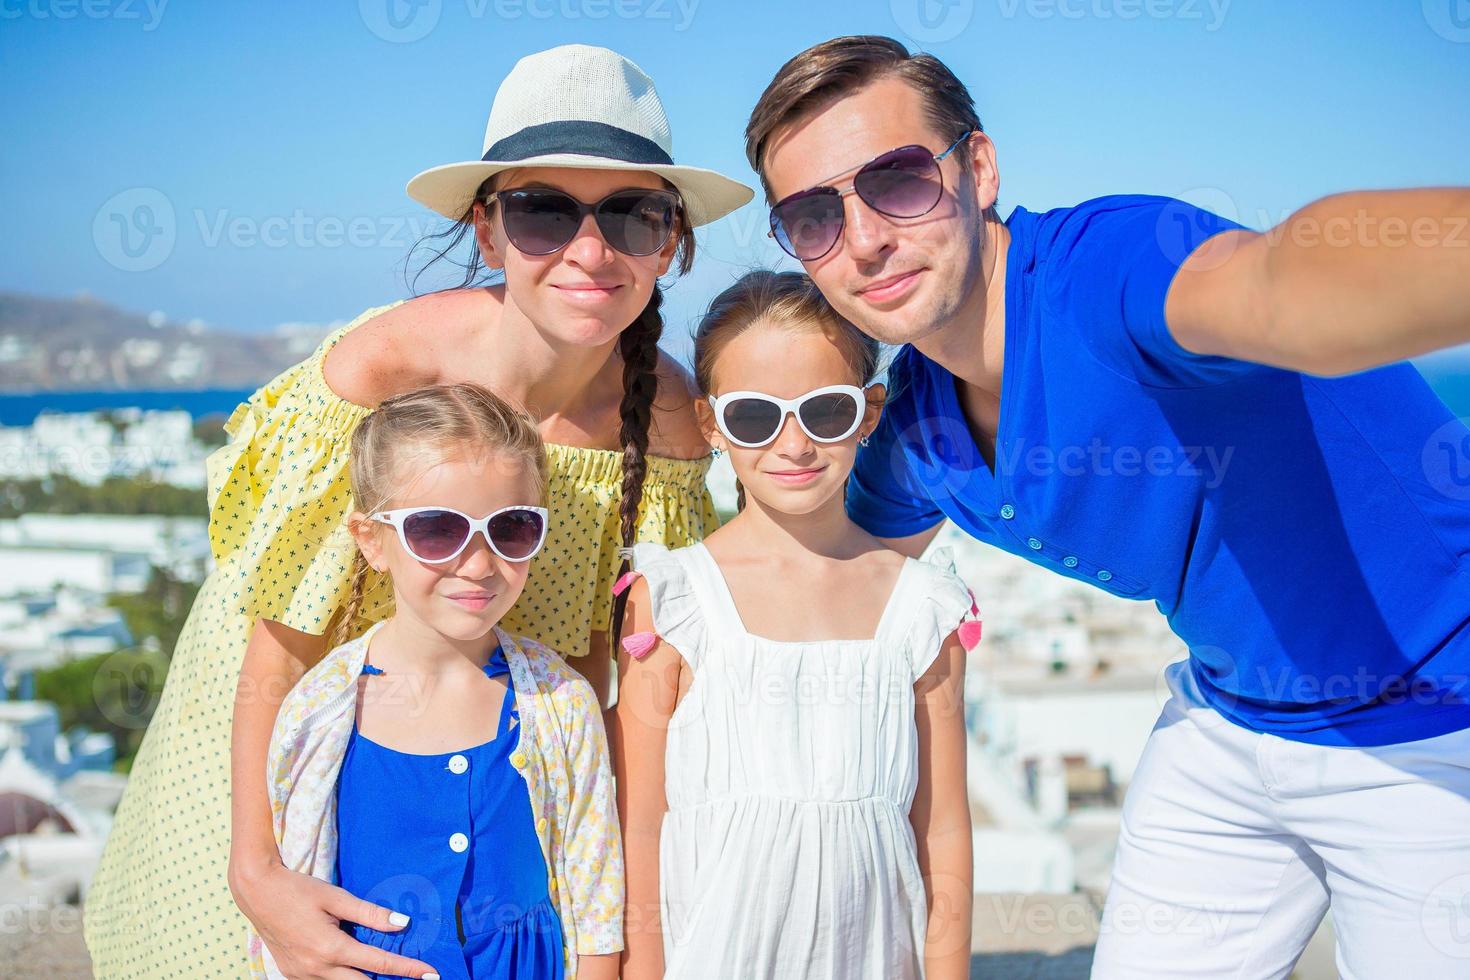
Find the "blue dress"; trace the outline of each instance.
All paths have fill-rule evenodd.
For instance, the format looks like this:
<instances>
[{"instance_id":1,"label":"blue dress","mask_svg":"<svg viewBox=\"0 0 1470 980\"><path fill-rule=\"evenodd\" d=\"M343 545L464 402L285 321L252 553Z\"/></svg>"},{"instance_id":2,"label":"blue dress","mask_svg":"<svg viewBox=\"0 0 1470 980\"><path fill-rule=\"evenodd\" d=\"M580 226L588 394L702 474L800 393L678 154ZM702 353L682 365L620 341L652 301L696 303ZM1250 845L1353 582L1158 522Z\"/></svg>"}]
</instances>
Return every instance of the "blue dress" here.
<instances>
[{"instance_id":1,"label":"blue dress","mask_svg":"<svg viewBox=\"0 0 1470 980\"><path fill-rule=\"evenodd\" d=\"M526 784L509 760L521 731L513 687L509 684L494 740L455 753L407 754L378 744L360 734L354 722L337 787L339 844L336 882L353 895L411 916L409 926L398 932L383 932L348 922L342 926L357 941L427 962L446 980L561 980L564 975L563 933L558 913L549 896L547 871L536 832ZM484 670L488 678L510 673L503 651L497 646ZM383 673L366 664L364 674Z\"/></svg>"}]
</instances>

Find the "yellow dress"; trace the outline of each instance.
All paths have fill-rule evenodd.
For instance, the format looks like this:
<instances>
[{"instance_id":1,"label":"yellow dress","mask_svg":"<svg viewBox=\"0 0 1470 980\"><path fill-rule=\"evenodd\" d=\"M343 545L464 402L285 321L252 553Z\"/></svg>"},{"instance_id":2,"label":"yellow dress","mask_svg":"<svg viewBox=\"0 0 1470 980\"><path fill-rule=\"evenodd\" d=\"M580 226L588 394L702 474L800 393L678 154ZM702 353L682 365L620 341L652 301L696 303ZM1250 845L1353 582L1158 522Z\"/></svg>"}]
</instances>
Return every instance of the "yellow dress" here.
<instances>
[{"instance_id":1,"label":"yellow dress","mask_svg":"<svg viewBox=\"0 0 1470 980\"><path fill-rule=\"evenodd\" d=\"M321 368L327 352L345 333L388 307L373 308L326 338L312 356L283 372L235 409L225 428L231 440L207 459L210 536L215 565L195 599L172 658L164 689L137 756L84 909L85 938L98 980L246 976L246 923L228 889L231 721L239 669L255 617L265 617L305 632L322 634L347 598L353 543L343 521L351 506L346 457L353 428L371 409L345 401L327 386ZM549 444L551 524L545 546L533 561L524 593L501 624L571 657L586 655L590 631L608 629L618 560L621 452ZM679 546L701 539L718 525L705 480L710 461L649 457L637 539ZM385 578L372 573L354 635L392 613L391 587Z\"/></svg>"}]
</instances>

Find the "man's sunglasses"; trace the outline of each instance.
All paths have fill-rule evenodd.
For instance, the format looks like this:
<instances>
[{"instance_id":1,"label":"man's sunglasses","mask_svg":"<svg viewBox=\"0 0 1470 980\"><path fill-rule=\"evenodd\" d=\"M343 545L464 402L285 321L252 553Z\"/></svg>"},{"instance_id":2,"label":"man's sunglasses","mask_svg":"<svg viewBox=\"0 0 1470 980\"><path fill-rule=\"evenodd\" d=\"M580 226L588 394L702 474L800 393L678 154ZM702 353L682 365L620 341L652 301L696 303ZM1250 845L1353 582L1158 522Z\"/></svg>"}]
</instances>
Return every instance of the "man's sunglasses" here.
<instances>
[{"instance_id":1,"label":"man's sunglasses","mask_svg":"<svg viewBox=\"0 0 1470 980\"><path fill-rule=\"evenodd\" d=\"M402 547L414 558L422 562L436 564L450 561L463 551L477 530L482 534L493 552L506 561L521 562L528 560L540 550L547 532L548 512L544 507L518 505L503 508L477 520L448 507L424 507L404 508L372 513L369 519L396 527Z\"/></svg>"},{"instance_id":2,"label":"man's sunglasses","mask_svg":"<svg viewBox=\"0 0 1470 980\"><path fill-rule=\"evenodd\" d=\"M562 191L550 188L524 188L497 191L492 194L501 207L501 220L507 236L516 249L528 255L548 255L560 250L573 240L586 215L593 214L598 228L609 247L631 256L645 256L658 252L667 243L676 222L680 206L680 197L671 191L631 189L615 191L595 203L587 204Z\"/></svg>"},{"instance_id":3,"label":"man's sunglasses","mask_svg":"<svg viewBox=\"0 0 1470 980\"><path fill-rule=\"evenodd\" d=\"M943 194L943 179L939 163L972 135L974 130L965 133L945 150L937 155L920 145L907 145L881 154L857 169L850 191L880 214L897 218L914 218L926 214L936 206ZM802 261L815 261L830 252L842 235L845 222L844 198L847 193L829 184L823 184L790 194L770 208L770 233L787 253Z\"/></svg>"},{"instance_id":4,"label":"man's sunglasses","mask_svg":"<svg viewBox=\"0 0 1470 980\"><path fill-rule=\"evenodd\" d=\"M794 414L801 428L815 441L829 443L842 441L856 431L862 421L866 401L863 389L850 385L832 385L808 392L794 399L785 399L754 391L736 391L709 398L718 428L732 443L745 448L758 448L773 442L779 433L788 414Z\"/></svg>"}]
</instances>

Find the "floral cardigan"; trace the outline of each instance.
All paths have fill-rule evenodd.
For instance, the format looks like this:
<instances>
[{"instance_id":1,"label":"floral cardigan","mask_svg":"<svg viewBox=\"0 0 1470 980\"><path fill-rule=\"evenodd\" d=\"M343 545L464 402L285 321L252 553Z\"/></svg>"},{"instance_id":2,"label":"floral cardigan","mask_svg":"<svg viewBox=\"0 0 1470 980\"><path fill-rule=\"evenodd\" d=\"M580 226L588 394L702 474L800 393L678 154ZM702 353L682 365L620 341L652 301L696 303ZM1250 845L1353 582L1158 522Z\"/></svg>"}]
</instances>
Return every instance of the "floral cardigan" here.
<instances>
[{"instance_id":1,"label":"floral cardigan","mask_svg":"<svg viewBox=\"0 0 1470 980\"><path fill-rule=\"evenodd\" d=\"M549 872L549 894L558 911L564 933L567 980L575 980L578 955L613 953L623 949L624 870L607 743L599 704L591 686L550 648L532 639L507 633L494 628L505 653L521 719L520 743L509 758L526 782L543 857ZM337 849L336 784L355 716L357 685L371 637L383 625L380 621L359 637L332 650L295 685L281 704L270 745L266 773L275 834L285 868L333 881ZM251 927L248 943L253 978L283 978L260 937Z\"/></svg>"}]
</instances>

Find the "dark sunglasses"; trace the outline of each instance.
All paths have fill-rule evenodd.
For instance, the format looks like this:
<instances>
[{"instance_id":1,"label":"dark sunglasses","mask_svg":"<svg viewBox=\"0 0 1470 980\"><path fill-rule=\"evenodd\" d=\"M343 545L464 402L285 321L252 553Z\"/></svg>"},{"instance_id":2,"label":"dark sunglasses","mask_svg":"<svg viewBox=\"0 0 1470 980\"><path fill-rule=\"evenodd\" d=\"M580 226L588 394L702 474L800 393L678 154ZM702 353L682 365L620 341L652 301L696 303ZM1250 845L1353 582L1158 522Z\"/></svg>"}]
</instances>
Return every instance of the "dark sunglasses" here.
<instances>
[{"instance_id":1,"label":"dark sunglasses","mask_svg":"<svg viewBox=\"0 0 1470 980\"><path fill-rule=\"evenodd\" d=\"M920 145L903 146L879 155L859 168L853 178L851 191L878 213L894 218L914 218L926 214L936 206L943 194L943 179L939 163L972 135L974 130L966 132L945 150L937 155ZM825 184L796 192L780 200L770 210L770 234L787 253L801 261L813 261L828 254L841 236L845 225L844 192Z\"/></svg>"},{"instance_id":2,"label":"dark sunglasses","mask_svg":"<svg viewBox=\"0 0 1470 980\"><path fill-rule=\"evenodd\" d=\"M592 204L585 203L560 190L548 188L525 188L498 191L493 194L501 209L501 220L510 241L521 252L531 255L548 255L560 250L572 241L586 216L592 214L604 239L611 248L631 256L645 256L659 251L667 242L675 225L680 205L680 196L670 191L631 189L616 191Z\"/></svg>"},{"instance_id":3,"label":"dark sunglasses","mask_svg":"<svg viewBox=\"0 0 1470 980\"><path fill-rule=\"evenodd\" d=\"M483 535L492 551L506 561L519 562L528 560L540 550L546 534L548 511L542 507L518 505L500 509L478 520L448 507L426 507L404 508L373 513L370 519L396 527L402 546L413 557L422 562L436 564L449 561L461 553L477 530Z\"/></svg>"}]
</instances>

